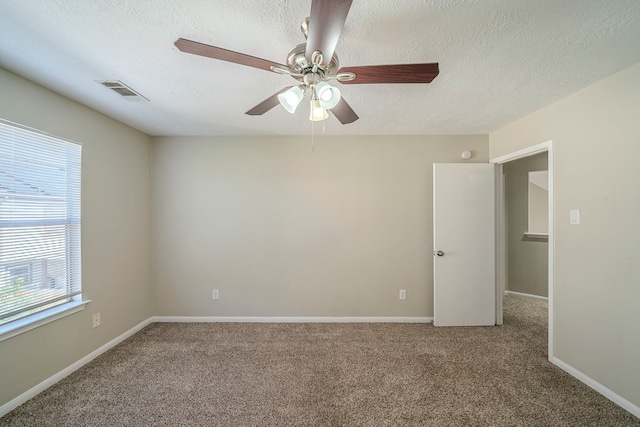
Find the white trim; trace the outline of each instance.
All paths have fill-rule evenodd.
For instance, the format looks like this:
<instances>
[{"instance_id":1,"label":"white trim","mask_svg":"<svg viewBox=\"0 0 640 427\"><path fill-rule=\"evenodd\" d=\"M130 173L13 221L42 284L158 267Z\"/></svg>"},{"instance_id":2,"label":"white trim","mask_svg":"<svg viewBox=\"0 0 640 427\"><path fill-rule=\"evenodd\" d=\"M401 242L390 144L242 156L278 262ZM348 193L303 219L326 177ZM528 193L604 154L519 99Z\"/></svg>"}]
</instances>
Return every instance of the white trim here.
<instances>
[{"instance_id":1,"label":"white trim","mask_svg":"<svg viewBox=\"0 0 640 427\"><path fill-rule=\"evenodd\" d=\"M549 359L553 364L579 380L596 391L640 419L640 407L627 400L585 374L557 358Z\"/></svg>"},{"instance_id":2,"label":"white trim","mask_svg":"<svg viewBox=\"0 0 640 427\"><path fill-rule=\"evenodd\" d=\"M548 341L548 350L549 358L553 357L554 347L554 266L555 242L555 198L554 194L555 182L555 177L554 154L552 141L547 141L548 149L547 153L548 163L549 194L548 233L548 323L549 334Z\"/></svg>"},{"instance_id":3,"label":"white trim","mask_svg":"<svg viewBox=\"0 0 640 427\"><path fill-rule=\"evenodd\" d=\"M18 396L0 407L0 417L5 415L22 404L26 402L40 393L66 377L78 369L139 331L151 323L151 319L148 319L105 344L81 359Z\"/></svg>"},{"instance_id":4,"label":"white trim","mask_svg":"<svg viewBox=\"0 0 640 427\"><path fill-rule=\"evenodd\" d=\"M548 297L541 296L532 294L516 292L514 291L509 291L507 290L503 293L506 295L510 295L535 299L539 299L548 301Z\"/></svg>"},{"instance_id":5,"label":"white trim","mask_svg":"<svg viewBox=\"0 0 640 427\"><path fill-rule=\"evenodd\" d=\"M508 162L547 151L548 161L549 196L548 241L548 313L548 357L551 362L554 352L554 289L554 257L555 249L554 226L555 215L554 200L554 162L553 143L552 140L538 144L501 156L492 159L488 162L501 165ZM499 239L504 239L506 234L502 231L498 236ZM505 284L497 283L498 290L501 291L500 286ZM502 223L499 228L504 228L506 224ZM505 253L497 255L504 257ZM498 247L504 248L504 244Z\"/></svg>"},{"instance_id":6,"label":"white trim","mask_svg":"<svg viewBox=\"0 0 640 427\"><path fill-rule=\"evenodd\" d=\"M518 159L527 157L550 150L551 149L552 141L548 141L536 145L524 148L520 150L497 157L489 160L489 163L503 164Z\"/></svg>"},{"instance_id":7,"label":"white trim","mask_svg":"<svg viewBox=\"0 0 640 427\"><path fill-rule=\"evenodd\" d=\"M150 321L155 322L197 323L227 323L231 322L244 323L433 323L433 317L300 317L294 316L290 317L284 316L267 316L263 317L241 316L158 316L150 318Z\"/></svg>"},{"instance_id":8,"label":"white trim","mask_svg":"<svg viewBox=\"0 0 640 427\"><path fill-rule=\"evenodd\" d=\"M496 182L495 197L496 219L495 217L496 249L496 257L495 261L496 277L496 325L503 325L504 315L503 297L506 286L506 282L508 275L508 262L507 258L508 254L506 234L504 225L506 220L505 191L505 184L503 164L496 164L495 178Z\"/></svg>"},{"instance_id":9,"label":"white trim","mask_svg":"<svg viewBox=\"0 0 640 427\"><path fill-rule=\"evenodd\" d=\"M156 316L148 319L115 338L66 368L30 389L0 407L0 418L66 377L150 324L156 322L276 322L299 323L349 323L353 322L362 323L433 323L433 317L233 317L229 316L213 317L167 316ZM587 385L635 416L640 418L640 408L591 378L557 358L553 357L550 362ZM525 296L531 296L528 294L513 293Z\"/></svg>"},{"instance_id":10,"label":"white trim","mask_svg":"<svg viewBox=\"0 0 640 427\"><path fill-rule=\"evenodd\" d=\"M8 339L23 333L44 325L75 313L84 310L85 306L90 300L84 301L74 301L59 305L55 307L27 316L22 319L16 320L1 326L0 327L0 341Z\"/></svg>"}]
</instances>

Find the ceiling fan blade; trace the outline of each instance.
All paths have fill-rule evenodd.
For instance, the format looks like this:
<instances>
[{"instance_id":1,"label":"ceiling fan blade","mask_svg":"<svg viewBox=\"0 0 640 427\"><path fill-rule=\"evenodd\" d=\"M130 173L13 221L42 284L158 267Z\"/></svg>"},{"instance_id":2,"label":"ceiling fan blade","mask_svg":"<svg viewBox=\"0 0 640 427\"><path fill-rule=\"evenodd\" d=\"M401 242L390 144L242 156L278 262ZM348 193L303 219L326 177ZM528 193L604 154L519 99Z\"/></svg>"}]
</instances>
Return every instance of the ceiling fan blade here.
<instances>
[{"instance_id":1,"label":"ceiling fan blade","mask_svg":"<svg viewBox=\"0 0 640 427\"><path fill-rule=\"evenodd\" d=\"M329 63L333 55L341 32L348 13L351 6L352 0L312 0L305 56L310 62L314 51L320 51L323 55L323 59L321 65L325 65Z\"/></svg>"},{"instance_id":2,"label":"ceiling fan blade","mask_svg":"<svg viewBox=\"0 0 640 427\"><path fill-rule=\"evenodd\" d=\"M285 66L271 61L213 46L185 39L179 38L174 44L180 51L193 54L212 58L224 61L236 63L242 65L258 68L268 71L272 71L271 66L283 67L289 69Z\"/></svg>"},{"instance_id":3,"label":"ceiling fan blade","mask_svg":"<svg viewBox=\"0 0 640 427\"><path fill-rule=\"evenodd\" d=\"M359 119L359 117L345 100L341 96L341 98L337 105L330 110L333 115L343 124L348 124L353 122Z\"/></svg>"},{"instance_id":4,"label":"ceiling fan blade","mask_svg":"<svg viewBox=\"0 0 640 427\"><path fill-rule=\"evenodd\" d=\"M293 86L289 86L284 88L280 91L263 101L246 112L245 114L250 115L261 115L265 113L279 104L278 95L284 92Z\"/></svg>"},{"instance_id":5,"label":"ceiling fan blade","mask_svg":"<svg viewBox=\"0 0 640 427\"><path fill-rule=\"evenodd\" d=\"M338 73L349 72L356 74L356 79L349 81L341 81L342 84L359 84L412 83L430 83L439 73L439 68L438 63L424 63L422 64L408 64L386 65L364 66L345 67L338 70Z\"/></svg>"}]
</instances>

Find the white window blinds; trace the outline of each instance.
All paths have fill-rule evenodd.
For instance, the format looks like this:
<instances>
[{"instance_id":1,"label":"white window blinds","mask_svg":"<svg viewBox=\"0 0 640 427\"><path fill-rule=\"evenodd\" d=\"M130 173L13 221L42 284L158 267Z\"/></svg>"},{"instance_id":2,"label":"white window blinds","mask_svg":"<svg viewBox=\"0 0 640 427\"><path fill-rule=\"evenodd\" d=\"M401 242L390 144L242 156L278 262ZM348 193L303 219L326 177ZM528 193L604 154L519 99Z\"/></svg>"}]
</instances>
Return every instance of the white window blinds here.
<instances>
[{"instance_id":1,"label":"white window blinds","mask_svg":"<svg viewBox=\"0 0 640 427\"><path fill-rule=\"evenodd\" d=\"M81 208L81 146L0 120L0 325L70 301L81 293L80 230Z\"/></svg>"}]
</instances>

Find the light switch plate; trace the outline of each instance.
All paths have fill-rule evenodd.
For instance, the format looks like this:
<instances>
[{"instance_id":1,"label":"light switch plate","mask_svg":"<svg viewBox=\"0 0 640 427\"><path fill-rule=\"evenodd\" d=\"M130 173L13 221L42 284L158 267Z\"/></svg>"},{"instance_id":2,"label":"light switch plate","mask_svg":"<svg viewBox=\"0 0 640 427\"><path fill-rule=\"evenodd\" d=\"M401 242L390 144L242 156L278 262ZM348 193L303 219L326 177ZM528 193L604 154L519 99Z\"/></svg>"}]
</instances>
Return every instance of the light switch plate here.
<instances>
[{"instance_id":1,"label":"light switch plate","mask_svg":"<svg viewBox=\"0 0 640 427\"><path fill-rule=\"evenodd\" d=\"M580 224L580 210L570 210L570 224Z\"/></svg>"}]
</instances>

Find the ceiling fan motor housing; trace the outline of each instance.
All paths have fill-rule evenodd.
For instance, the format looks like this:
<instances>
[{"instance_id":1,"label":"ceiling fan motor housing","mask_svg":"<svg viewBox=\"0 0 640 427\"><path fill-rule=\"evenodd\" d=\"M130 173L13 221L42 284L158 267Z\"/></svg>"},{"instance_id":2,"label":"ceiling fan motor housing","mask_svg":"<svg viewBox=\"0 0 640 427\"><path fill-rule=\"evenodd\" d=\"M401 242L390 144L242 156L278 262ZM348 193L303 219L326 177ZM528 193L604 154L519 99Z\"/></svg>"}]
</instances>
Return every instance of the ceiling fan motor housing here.
<instances>
[{"instance_id":1,"label":"ceiling fan motor housing","mask_svg":"<svg viewBox=\"0 0 640 427\"><path fill-rule=\"evenodd\" d=\"M287 63L292 73L292 77L301 82L306 83L305 78L308 74L313 73L314 64L307 59L305 54L306 48L306 43L298 45L290 51L287 57ZM325 76L335 76L339 68L339 61L337 56L335 53L329 63L325 66L318 66L317 69L318 81L313 83L315 83L326 80Z\"/></svg>"}]
</instances>

